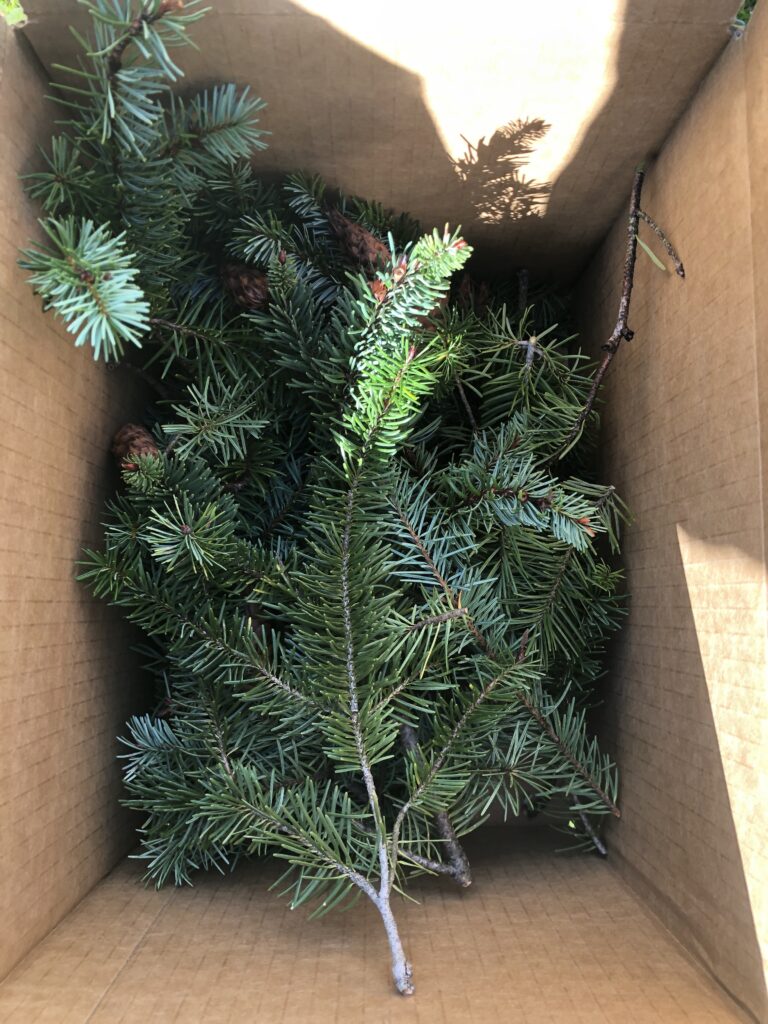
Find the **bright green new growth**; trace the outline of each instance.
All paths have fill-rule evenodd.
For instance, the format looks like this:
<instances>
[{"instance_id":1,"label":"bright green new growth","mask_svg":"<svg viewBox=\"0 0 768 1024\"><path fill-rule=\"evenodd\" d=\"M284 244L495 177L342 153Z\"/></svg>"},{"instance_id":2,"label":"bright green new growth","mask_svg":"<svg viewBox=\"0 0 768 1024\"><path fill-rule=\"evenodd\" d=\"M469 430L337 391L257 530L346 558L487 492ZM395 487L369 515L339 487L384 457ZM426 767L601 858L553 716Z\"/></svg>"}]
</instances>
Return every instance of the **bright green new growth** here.
<instances>
[{"instance_id":1,"label":"bright green new growth","mask_svg":"<svg viewBox=\"0 0 768 1024\"><path fill-rule=\"evenodd\" d=\"M147 656L165 699L154 714L131 719L125 765L128 804L147 815L141 836L149 874L157 883L189 881L196 869L225 869L243 855L269 852L287 862L283 891L318 914L365 893L382 916L398 990L414 990L389 899L417 872L444 873L466 886L472 878L458 838L483 823L494 801L513 814L545 805L589 846L600 815L617 814L615 769L585 728L606 639L618 623L617 574L601 552L617 548L622 509L612 487L555 472L592 383L591 369L545 315L496 297L486 313L460 302L436 313L471 251L456 232L420 236L415 225L372 204L329 196L319 180L293 175L279 188L257 179L247 158L261 142L253 117L262 103L224 85L183 106L166 94L166 82L180 75L165 47L183 41L195 2L100 0L91 4L96 36L71 97L72 119L30 189L43 202L50 245L24 253L36 289L94 355L119 356L125 343L145 345L165 392L154 426L157 454L142 452L123 465L125 489L110 505L103 551L87 551L82 578L147 633ZM330 205L389 244L390 257L375 268L376 290L329 225ZM234 258L268 273L269 308L242 312L223 285L219 268Z\"/></svg>"},{"instance_id":2,"label":"bright green new growth","mask_svg":"<svg viewBox=\"0 0 768 1024\"><path fill-rule=\"evenodd\" d=\"M0 16L4 18L9 26L14 27L21 27L26 24L27 20L26 14L19 0L0 0Z\"/></svg>"}]
</instances>

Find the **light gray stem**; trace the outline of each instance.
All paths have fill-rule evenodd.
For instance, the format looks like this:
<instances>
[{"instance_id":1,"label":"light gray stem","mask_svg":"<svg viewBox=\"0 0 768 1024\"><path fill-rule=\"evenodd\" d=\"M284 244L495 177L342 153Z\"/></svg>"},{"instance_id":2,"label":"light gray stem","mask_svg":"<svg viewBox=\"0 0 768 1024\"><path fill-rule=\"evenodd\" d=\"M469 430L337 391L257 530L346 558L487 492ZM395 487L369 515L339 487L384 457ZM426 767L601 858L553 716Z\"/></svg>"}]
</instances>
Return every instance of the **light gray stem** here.
<instances>
[{"instance_id":1,"label":"light gray stem","mask_svg":"<svg viewBox=\"0 0 768 1024\"><path fill-rule=\"evenodd\" d=\"M356 748L371 811L374 818L380 870L380 881L378 894L372 891L370 885L360 886L369 896L380 913L388 939L392 960L392 973L396 988L403 995L413 995L412 970L405 956L395 919L391 909L390 896L393 881L386 835L386 829L360 723L357 672L355 661L349 579L350 569L350 548L355 492L354 484L348 491L346 506L346 519L342 542L342 605L347 653L346 663L348 680L349 710Z\"/></svg>"},{"instance_id":2,"label":"light gray stem","mask_svg":"<svg viewBox=\"0 0 768 1024\"><path fill-rule=\"evenodd\" d=\"M381 891L375 902L383 922L391 954L393 979L396 987L401 994L405 996L412 995L415 991L412 979L412 968L405 955L396 922L390 906L389 896L382 885Z\"/></svg>"}]
</instances>

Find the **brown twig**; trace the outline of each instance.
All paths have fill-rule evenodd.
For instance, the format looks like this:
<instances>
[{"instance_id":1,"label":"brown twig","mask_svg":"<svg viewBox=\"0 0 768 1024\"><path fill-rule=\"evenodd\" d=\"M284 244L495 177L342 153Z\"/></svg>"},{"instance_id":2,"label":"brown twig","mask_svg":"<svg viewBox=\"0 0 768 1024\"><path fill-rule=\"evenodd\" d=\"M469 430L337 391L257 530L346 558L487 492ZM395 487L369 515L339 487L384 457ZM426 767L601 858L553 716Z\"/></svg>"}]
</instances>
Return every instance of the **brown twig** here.
<instances>
[{"instance_id":1,"label":"brown twig","mask_svg":"<svg viewBox=\"0 0 768 1024\"><path fill-rule=\"evenodd\" d=\"M468 615L468 609L464 608L454 608L447 612L430 616L413 623L408 627L408 631L412 633L417 632L432 625L441 624L448 621Z\"/></svg>"},{"instance_id":2,"label":"brown twig","mask_svg":"<svg viewBox=\"0 0 768 1024\"><path fill-rule=\"evenodd\" d=\"M122 67L122 56L132 40L142 32L144 23L151 20L144 12L134 19L128 32L124 38L112 48L107 57L107 68L110 79L113 80Z\"/></svg>"},{"instance_id":3,"label":"brown twig","mask_svg":"<svg viewBox=\"0 0 768 1024\"><path fill-rule=\"evenodd\" d=\"M437 861L400 847L400 855L433 873L452 876L453 872L451 865Z\"/></svg>"},{"instance_id":4,"label":"brown twig","mask_svg":"<svg viewBox=\"0 0 768 1024\"><path fill-rule=\"evenodd\" d=\"M180 324L161 318L151 317L148 322L153 326L158 326L183 333L205 338L196 328L191 327Z\"/></svg>"},{"instance_id":5,"label":"brown twig","mask_svg":"<svg viewBox=\"0 0 768 1024\"><path fill-rule=\"evenodd\" d=\"M521 637L517 660L518 663L522 663L525 659L530 633L529 628L526 628Z\"/></svg>"},{"instance_id":6,"label":"brown twig","mask_svg":"<svg viewBox=\"0 0 768 1024\"><path fill-rule=\"evenodd\" d=\"M447 812L439 812L435 817L437 830L444 842L448 853L451 875L461 887L468 888L472 883L472 878L470 864L465 852L459 841Z\"/></svg>"},{"instance_id":7,"label":"brown twig","mask_svg":"<svg viewBox=\"0 0 768 1024\"><path fill-rule=\"evenodd\" d=\"M579 434L593 407L601 383L622 341L631 341L634 333L628 326L628 318L636 263L638 222L640 217L640 200L645 171L641 166L636 172L632 187L629 210L627 233L627 244L624 264L623 283L616 324L610 337L603 347L605 354L594 377L587 399L572 428L561 447L552 455L543 468L548 468L566 454Z\"/></svg>"},{"instance_id":8,"label":"brown twig","mask_svg":"<svg viewBox=\"0 0 768 1024\"><path fill-rule=\"evenodd\" d=\"M408 852L404 855L428 868L451 876L461 886L465 888L471 886L472 878L469 861L459 841L447 812L441 811L436 814L434 818L436 829L444 843L444 848L448 856L447 864L431 861ZM411 726L404 724L400 730L401 739L404 749L415 756L421 758L415 731Z\"/></svg>"},{"instance_id":9,"label":"brown twig","mask_svg":"<svg viewBox=\"0 0 768 1024\"><path fill-rule=\"evenodd\" d=\"M652 228L662 243L667 253L671 259L675 267L675 271L681 278L685 278L685 270L683 264L674 248L664 232L655 220L643 210L639 210L638 213L640 218Z\"/></svg>"},{"instance_id":10,"label":"brown twig","mask_svg":"<svg viewBox=\"0 0 768 1024\"><path fill-rule=\"evenodd\" d=\"M122 58L125 51L133 39L142 33L145 24L150 25L159 20L175 5L162 2L156 13L151 16L145 8L133 21L127 33L109 52L107 56L107 68L110 79L113 80L122 67Z\"/></svg>"}]
</instances>

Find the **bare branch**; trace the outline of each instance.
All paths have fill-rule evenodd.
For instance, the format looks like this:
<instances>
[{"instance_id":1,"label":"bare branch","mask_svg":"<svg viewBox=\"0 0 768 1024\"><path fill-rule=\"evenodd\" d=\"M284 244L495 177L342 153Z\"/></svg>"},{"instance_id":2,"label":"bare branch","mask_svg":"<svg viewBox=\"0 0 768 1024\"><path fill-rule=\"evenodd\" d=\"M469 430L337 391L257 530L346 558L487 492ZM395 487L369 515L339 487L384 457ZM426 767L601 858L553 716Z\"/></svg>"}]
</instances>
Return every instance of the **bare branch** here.
<instances>
[{"instance_id":1,"label":"bare branch","mask_svg":"<svg viewBox=\"0 0 768 1024\"><path fill-rule=\"evenodd\" d=\"M639 218L649 225L659 238L673 263L678 276L685 279L685 270L683 264L674 248L664 232L655 220L643 210L639 210Z\"/></svg>"},{"instance_id":2,"label":"bare branch","mask_svg":"<svg viewBox=\"0 0 768 1024\"><path fill-rule=\"evenodd\" d=\"M597 370L585 403L572 428L561 447L545 464L544 468L548 468L564 456L578 437L585 422L591 412L603 379L622 341L632 341L633 333L628 326L628 317L633 286L637 247L637 233L640 214L640 200L645 171L641 166L636 172L631 193L627 232L627 243L624 266L623 283L617 320L613 332L604 346L605 354Z\"/></svg>"},{"instance_id":3,"label":"bare branch","mask_svg":"<svg viewBox=\"0 0 768 1024\"><path fill-rule=\"evenodd\" d=\"M449 875L463 887L469 887L472 882L471 870L468 858L459 841L447 812L443 811L435 815L435 823L437 831L444 843L448 858L448 863L429 861L429 870L435 870ZM411 726L406 724L401 727L400 733L403 746L406 751L419 757L420 753L415 731ZM407 856L424 866L428 858L417 859L413 853L406 853Z\"/></svg>"}]
</instances>

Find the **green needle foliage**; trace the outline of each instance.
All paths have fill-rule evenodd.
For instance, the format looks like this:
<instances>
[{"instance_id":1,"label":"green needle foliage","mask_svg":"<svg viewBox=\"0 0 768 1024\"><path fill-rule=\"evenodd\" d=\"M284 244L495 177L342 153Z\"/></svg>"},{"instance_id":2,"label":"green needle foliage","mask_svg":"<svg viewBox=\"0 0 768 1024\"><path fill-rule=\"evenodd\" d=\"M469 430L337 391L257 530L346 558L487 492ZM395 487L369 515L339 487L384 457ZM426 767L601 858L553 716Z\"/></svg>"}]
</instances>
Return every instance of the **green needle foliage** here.
<instances>
[{"instance_id":1,"label":"green needle foliage","mask_svg":"<svg viewBox=\"0 0 768 1024\"><path fill-rule=\"evenodd\" d=\"M395 984L405 994L414 989L389 898L417 873L444 873L465 886L472 877L459 838L482 824L495 803L513 814L544 808L581 843L591 847L602 816L618 813L616 770L586 729L606 641L621 619L620 574L611 567L624 511L613 489L589 478L588 455L596 417L588 416L580 443L561 460L592 384L593 369L555 322L552 303L505 302L503 286L487 303L448 294L471 251L456 231L421 233L412 220L330 192L319 179L294 174L280 186L260 181L249 160L264 143L255 118L263 103L228 84L183 101L167 90L182 73L168 54L202 12L195 0L94 0L83 62L61 87L71 115L28 189L42 204L48 242L23 254L32 283L77 339L107 360L139 345L162 393L140 444L120 450L125 488L109 505L103 550L86 552L81 578L144 631L161 701L154 712L129 721L124 765L128 804L146 815L141 837L149 878L188 883L198 869L227 869L241 857L269 852L287 863L281 887L293 903L321 914L365 894L379 910L389 943Z\"/></svg>"}]
</instances>

